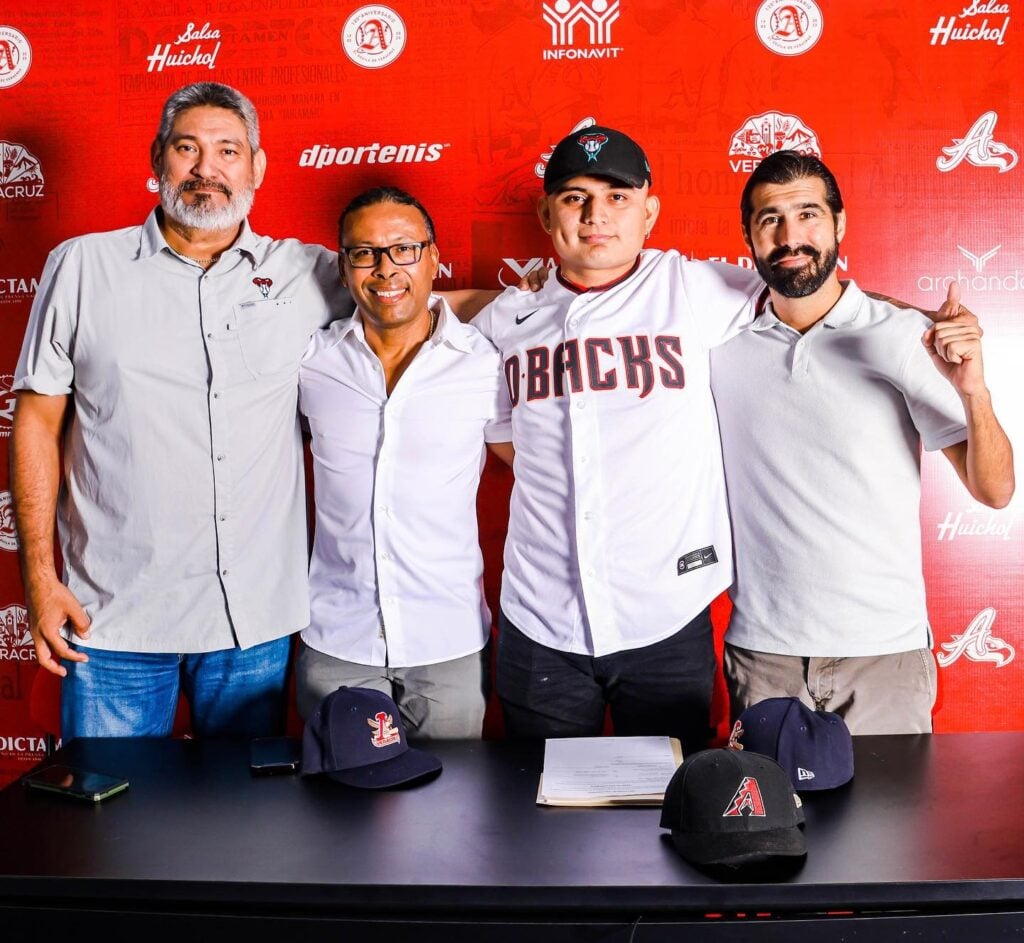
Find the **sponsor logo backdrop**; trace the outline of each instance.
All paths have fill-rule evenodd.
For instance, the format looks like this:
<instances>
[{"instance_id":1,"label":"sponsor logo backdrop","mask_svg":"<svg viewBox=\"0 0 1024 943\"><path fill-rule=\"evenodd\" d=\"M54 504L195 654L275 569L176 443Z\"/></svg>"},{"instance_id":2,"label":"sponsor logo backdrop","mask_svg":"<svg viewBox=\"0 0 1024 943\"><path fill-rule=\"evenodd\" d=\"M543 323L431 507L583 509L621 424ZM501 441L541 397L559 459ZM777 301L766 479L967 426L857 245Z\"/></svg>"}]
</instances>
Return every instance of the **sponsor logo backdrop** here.
<instances>
[{"instance_id":1,"label":"sponsor logo backdrop","mask_svg":"<svg viewBox=\"0 0 1024 943\"><path fill-rule=\"evenodd\" d=\"M601 121L630 130L647 148L664 210L652 244L749 266L738 225L737 199L746 175L766 153L787 146L818 153L837 171L847 202L850 227L839 259L846 277L923 306L936 307L952 279L984 321L988 376L1005 426L1023 450L1021 266L1024 259L1024 105L1018 91L1024 0L880 0L870 5L821 0L395 0L382 4L311 0L80 0L60 6L9 0L0 18L0 564L0 781L11 779L40 757L43 731L29 708L36 668L27 630L7 494L6 457L13 401L10 385L24 327L48 249L74 234L138 224L155 201L147 156L161 102L175 86L201 79L221 80L244 90L259 107L270 168L252 217L257 231L332 244L336 214L346 200L366 186L386 181L417 193L436 218L443 261L439 288L507 285L534 266L552 264L552 252L532 210L551 145L571 130ZM1024 660L1014 657L1024 641L1024 557L1018 500L998 514L972 505L942 457L925 456L922 524L931 617L941 667L937 730L1024 729ZM509 477L491 468L479 503L492 601L498 584Z\"/></svg>"}]
</instances>

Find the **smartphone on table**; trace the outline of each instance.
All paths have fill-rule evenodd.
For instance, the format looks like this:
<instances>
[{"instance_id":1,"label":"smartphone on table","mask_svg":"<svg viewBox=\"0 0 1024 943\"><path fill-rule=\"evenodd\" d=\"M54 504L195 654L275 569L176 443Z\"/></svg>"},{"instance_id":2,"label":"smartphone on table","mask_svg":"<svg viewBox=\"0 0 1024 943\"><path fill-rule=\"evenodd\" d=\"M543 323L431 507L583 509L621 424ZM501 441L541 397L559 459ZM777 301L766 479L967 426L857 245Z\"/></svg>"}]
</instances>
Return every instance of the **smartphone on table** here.
<instances>
[{"instance_id":1,"label":"smartphone on table","mask_svg":"<svg viewBox=\"0 0 1024 943\"><path fill-rule=\"evenodd\" d=\"M250 769L253 775L271 775L296 772L301 764L301 742L295 738L285 737L254 738L250 743Z\"/></svg>"},{"instance_id":2,"label":"smartphone on table","mask_svg":"<svg viewBox=\"0 0 1024 943\"><path fill-rule=\"evenodd\" d=\"M127 789L130 782L126 779L111 775L89 771L63 765L50 765L27 774L22 780L26 788L59 794L86 801L99 802Z\"/></svg>"}]
</instances>

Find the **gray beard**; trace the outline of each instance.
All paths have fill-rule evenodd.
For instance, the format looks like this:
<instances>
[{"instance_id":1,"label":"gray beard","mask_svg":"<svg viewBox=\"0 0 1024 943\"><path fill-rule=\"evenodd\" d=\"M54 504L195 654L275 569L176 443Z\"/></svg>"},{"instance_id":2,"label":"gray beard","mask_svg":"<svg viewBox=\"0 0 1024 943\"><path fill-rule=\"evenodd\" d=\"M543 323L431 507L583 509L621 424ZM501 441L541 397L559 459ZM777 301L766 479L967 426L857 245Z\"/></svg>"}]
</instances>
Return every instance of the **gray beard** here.
<instances>
[{"instance_id":1,"label":"gray beard","mask_svg":"<svg viewBox=\"0 0 1024 943\"><path fill-rule=\"evenodd\" d=\"M183 200L181 186L175 187L162 175L159 182L160 201L165 213L180 224L191 229L205 231L217 231L237 228L248 215L254 202L255 189L251 186L231 193L226 204L218 207L209 197L190 204Z\"/></svg>"}]
</instances>

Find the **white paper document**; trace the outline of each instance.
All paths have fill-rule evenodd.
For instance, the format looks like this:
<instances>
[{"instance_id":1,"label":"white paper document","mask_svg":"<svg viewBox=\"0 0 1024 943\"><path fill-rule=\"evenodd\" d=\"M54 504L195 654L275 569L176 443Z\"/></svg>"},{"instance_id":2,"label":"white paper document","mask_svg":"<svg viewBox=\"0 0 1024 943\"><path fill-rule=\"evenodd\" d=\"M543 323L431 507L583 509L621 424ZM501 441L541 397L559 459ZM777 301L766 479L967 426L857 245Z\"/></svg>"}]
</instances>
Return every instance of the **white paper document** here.
<instances>
[{"instance_id":1,"label":"white paper document","mask_svg":"<svg viewBox=\"0 0 1024 943\"><path fill-rule=\"evenodd\" d=\"M660 805L663 800L665 788L682 759L682 752L678 739L650 735L646 737L603 737L546 739L544 763L537 800L538 804L565 805Z\"/></svg>"}]
</instances>

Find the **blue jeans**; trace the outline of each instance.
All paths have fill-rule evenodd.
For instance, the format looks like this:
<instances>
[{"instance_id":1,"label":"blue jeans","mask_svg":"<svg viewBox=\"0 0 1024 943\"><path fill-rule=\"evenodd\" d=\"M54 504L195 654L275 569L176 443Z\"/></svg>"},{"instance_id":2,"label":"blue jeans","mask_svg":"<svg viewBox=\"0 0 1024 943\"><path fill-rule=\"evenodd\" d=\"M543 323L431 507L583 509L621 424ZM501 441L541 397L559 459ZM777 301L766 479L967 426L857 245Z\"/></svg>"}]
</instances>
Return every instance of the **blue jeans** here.
<instances>
[{"instance_id":1,"label":"blue jeans","mask_svg":"<svg viewBox=\"0 0 1024 943\"><path fill-rule=\"evenodd\" d=\"M501 612L499 622L496 687L503 710L506 733L510 738L534 738L596 736L602 733L606 705L610 710L616 735L666 735L680 738L685 754L706 748L710 735L710 704L717 665L709 612L707 608L674 635L650 645L597 657L560 651L542 645L523 635Z\"/></svg>"},{"instance_id":2,"label":"blue jeans","mask_svg":"<svg viewBox=\"0 0 1024 943\"><path fill-rule=\"evenodd\" d=\"M171 733L180 692L184 692L191 708L193 732L198 736L269 736L283 731L284 722L285 681L291 638L287 637L242 650L237 648L198 654L134 653L81 647L90 659L85 663L66 661L67 675L63 682L61 703L62 737L65 743L76 737L166 736Z\"/></svg>"}]
</instances>

